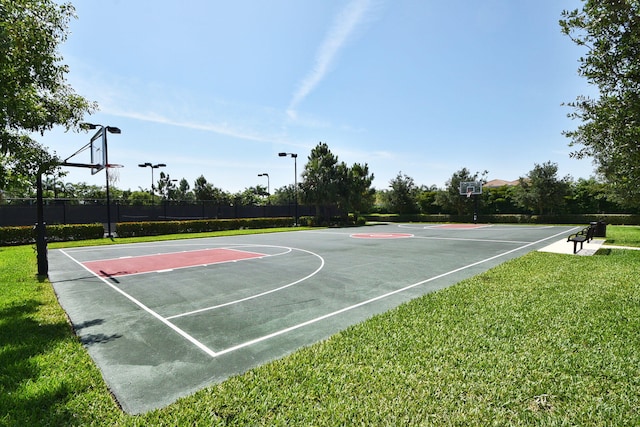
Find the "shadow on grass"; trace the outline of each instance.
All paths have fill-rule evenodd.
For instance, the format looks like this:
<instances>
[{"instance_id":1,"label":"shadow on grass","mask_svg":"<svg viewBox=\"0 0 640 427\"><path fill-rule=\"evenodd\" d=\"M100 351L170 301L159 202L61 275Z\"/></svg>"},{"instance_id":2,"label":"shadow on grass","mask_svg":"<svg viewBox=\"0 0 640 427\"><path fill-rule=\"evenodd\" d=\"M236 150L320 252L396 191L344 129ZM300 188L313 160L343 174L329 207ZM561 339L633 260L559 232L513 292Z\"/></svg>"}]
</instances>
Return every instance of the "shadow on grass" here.
<instances>
[{"instance_id":1,"label":"shadow on grass","mask_svg":"<svg viewBox=\"0 0 640 427\"><path fill-rule=\"evenodd\" d=\"M47 378L45 365L52 362L48 355L53 347L74 338L70 335L70 327L66 322L40 323L35 320L41 304L32 298L0 309L0 391L0 425L67 425L73 416L64 407L63 402L72 398L74 393L69 384L56 378Z\"/></svg>"}]
</instances>

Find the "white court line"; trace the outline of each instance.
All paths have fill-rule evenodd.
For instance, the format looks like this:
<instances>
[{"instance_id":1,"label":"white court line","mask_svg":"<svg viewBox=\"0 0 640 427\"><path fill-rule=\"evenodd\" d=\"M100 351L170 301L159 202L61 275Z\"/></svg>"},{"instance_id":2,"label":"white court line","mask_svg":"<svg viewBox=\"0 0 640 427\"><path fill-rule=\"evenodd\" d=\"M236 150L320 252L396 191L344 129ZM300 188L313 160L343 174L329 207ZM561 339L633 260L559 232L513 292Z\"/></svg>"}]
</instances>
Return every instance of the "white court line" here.
<instances>
[{"instance_id":1,"label":"white court line","mask_svg":"<svg viewBox=\"0 0 640 427\"><path fill-rule=\"evenodd\" d=\"M516 224L512 225L502 224L484 224L476 227L464 228L449 228L450 231L466 231L483 230L490 228L493 230L503 230L534 231L553 228L556 227L552 225L542 226L538 226L530 224L524 224L520 225ZM436 224L423 226L415 224L397 224L398 228L419 229L429 230L436 229L448 229L443 227L450 224Z\"/></svg>"},{"instance_id":2,"label":"white court line","mask_svg":"<svg viewBox=\"0 0 640 427\"><path fill-rule=\"evenodd\" d=\"M317 274L324 266L325 262L323 258L319 255L307 250L295 248L288 248L290 253L293 250L298 250L313 255L320 259L321 263L319 267L312 273L294 282L264 292L240 299L217 305L203 308L196 310L171 316L167 317L168 320L200 313L247 301L253 299L267 295L293 286L306 280ZM270 247L282 248L286 247L274 246Z\"/></svg>"},{"instance_id":3,"label":"white court line","mask_svg":"<svg viewBox=\"0 0 640 427\"><path fill-rule=\"evenodd\" d=\"M500 240L488 239L478 239L464 238L442 237L420 236L415 236L413 237L418 239L435 240L446 240L461 241L482 242L495 243L518 244L523 244L530 243L527 241Z\"/></svg>"},{"instance_id":4,"label":"white court line","mask_svg":"<svg viewBox=\"0 0 640 427\"><path fill-rule=\"evenodd\" d=\"M453 231L471 231L494 227L492 224L476 225L472 227L462 227L456 228L455 225L457 224L439 224L435 225L430 225L422 227L424 229L445 229ZM401 225L398 227L405 228L413 228L410 226Z\"/></svg>"},{"instance_id":5,"label":"white court line","mask_svg":"<svg viewBox=\"0 0 640 427\"><path fill-rule=\"evenodd\" d=\"M114 285L104 278L98 275L84 266L81 262L78 261L61 249L60 250L62 253L84 269L99 279L113 289L154 317L173 330L188 341L190 342L212 358L216 357L217 353L213 351L180 328L170 322L135 298Z\"/></svg>"},{"instance_id":6,"label":"white court line","mask_svg":"<svg viewBox=\"0 0 640 427\"><path fill-rule=\"evenodd\" d=\"M488 258L467 265L413 284L404 287L341 309L310 320L240 344L216 352L216 357L250 346L304 327L338 315L363 306L389 297L438 279L493 260L504 256L533 245L543 242L547 240L556 238L561 235L566 234L566 229L552 236L533 242L528 243L524 245Z\"/></svg>"}]
</instances>

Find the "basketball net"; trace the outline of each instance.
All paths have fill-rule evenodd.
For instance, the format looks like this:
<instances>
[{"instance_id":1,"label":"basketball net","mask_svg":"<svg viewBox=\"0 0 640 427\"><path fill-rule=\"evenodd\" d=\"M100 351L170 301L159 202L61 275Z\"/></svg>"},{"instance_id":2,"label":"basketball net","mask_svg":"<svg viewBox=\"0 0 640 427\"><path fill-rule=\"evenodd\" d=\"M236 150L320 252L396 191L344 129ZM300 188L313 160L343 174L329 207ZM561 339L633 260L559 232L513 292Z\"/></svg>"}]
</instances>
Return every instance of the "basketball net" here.
<instances>
[{"instance_id":1,"label":"basketball net","mask_svg":"<svg viewBox=\"0 0 640 427\"><path fill-rule=\"evenodd\" d=\"M468 189L467 192L467 198L470 198L473 192L473 190L472 189Z\"/></svg>"},{"instance_id":2,"label":"basketball net","mask_svg":"<svg viewBox=\"0 0 640 427\"><path fill-rule=\"evenodd\" d=\"M123 165L113 164L108 164L105 166L107 175L107 179L110 185L115 187L115 185L119 182L120 178L120 173L119 168L123 167Z\"/></svg>"}]
</instances>

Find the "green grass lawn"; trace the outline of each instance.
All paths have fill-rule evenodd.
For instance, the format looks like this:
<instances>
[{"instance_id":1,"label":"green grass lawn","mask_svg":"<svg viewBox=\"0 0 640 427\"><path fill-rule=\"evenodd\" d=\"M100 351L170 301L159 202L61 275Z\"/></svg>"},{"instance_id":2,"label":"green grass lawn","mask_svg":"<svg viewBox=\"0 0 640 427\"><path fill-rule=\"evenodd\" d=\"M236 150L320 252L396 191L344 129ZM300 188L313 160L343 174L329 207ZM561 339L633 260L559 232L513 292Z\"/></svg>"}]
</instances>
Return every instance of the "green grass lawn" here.
<instances>
[{"instance_id":1,"label":"green grass lawn","mask_svg":"<svg viewBox=\"0 0 640 427\"><path fill-rule=\"evenodd\" d=\"M320 343L179 400L167 408L132 417L119 411L91 358L74 335L48 281L36 278L35 250L29 246L0 248L0 425L340 425L640 425L640 250L606 250L603 255L584 257L535 252L506 263L445 290L430 294L348 329ZM640 227L608 226L607 235L618 244L640 246Z\"/></svg>"},{"instance_id":2,"label":"green grass lawn","mask_svg":"<svg viewBox=\"0 0 640 427\"><path fill-rule=\"evenodd\" d=\"M606 243L608 244L622 246L631 246L640 247L640 227L634 226L607 226L607 234Z\"/></svg>"}]
</instances>

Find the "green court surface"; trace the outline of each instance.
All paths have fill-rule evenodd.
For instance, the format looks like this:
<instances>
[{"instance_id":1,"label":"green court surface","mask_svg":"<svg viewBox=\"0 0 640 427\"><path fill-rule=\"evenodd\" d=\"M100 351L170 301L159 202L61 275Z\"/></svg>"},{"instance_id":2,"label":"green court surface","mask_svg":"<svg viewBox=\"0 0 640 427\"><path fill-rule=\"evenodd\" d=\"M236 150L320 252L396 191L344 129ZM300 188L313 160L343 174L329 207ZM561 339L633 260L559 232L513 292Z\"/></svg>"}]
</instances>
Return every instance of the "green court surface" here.
<instances>
[{"instance_id":1,"label":"green court surface","mask_svg":"<svg viewBox=\"0 0 640 427\"><path fill-rule=\"evenodd\" d=\"M181 397L322 340L350 326L419 296L454 284L510 259L543 247L568 235L575 227L563 226L463 225L405 224L305 231L49 250L50 279L62 306L67 312L77 334L88 350L118 402L127 413L135 414L166 406Z\"/></svg>"}]
</instances>

